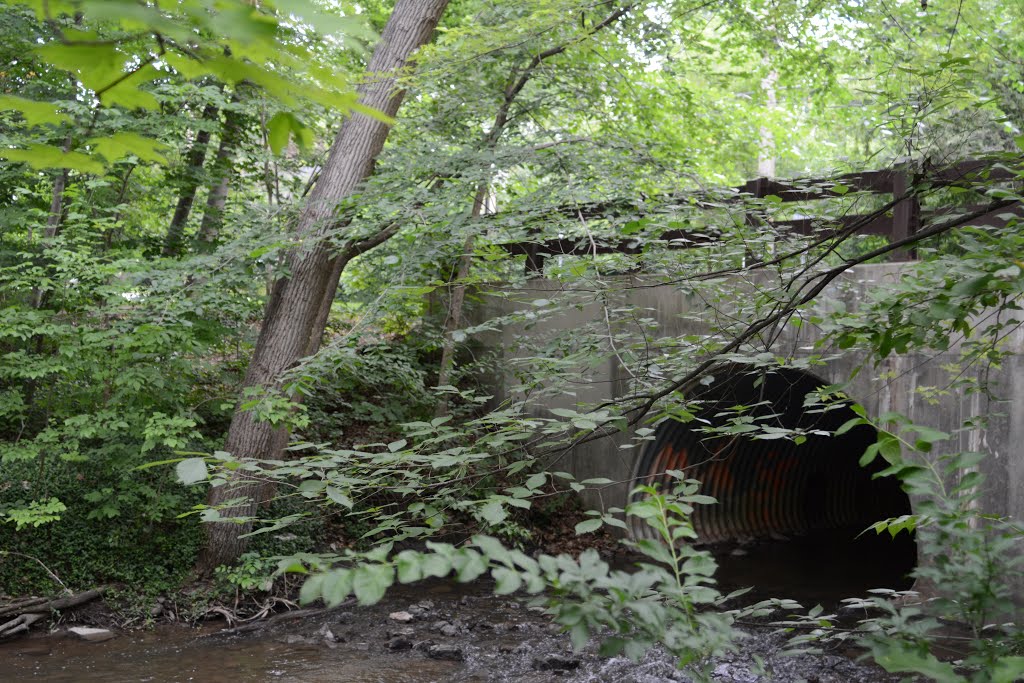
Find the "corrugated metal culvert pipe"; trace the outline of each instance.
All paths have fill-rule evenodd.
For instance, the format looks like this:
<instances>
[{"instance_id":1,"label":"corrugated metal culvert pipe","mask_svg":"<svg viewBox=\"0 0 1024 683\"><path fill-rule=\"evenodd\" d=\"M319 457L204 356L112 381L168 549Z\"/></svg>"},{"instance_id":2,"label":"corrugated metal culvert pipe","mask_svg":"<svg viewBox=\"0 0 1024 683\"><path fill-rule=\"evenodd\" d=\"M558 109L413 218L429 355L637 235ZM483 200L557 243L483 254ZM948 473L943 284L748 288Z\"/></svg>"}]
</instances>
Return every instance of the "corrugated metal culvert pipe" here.
<instances>
[{"instance_id":1,"label":"corrugated metal culvert pipe","mask_svg":"<svg viewBox=\"0 0 1024 683\"><path fill-rule=\"evenodd\" d=\"M818 429L832 433L855 414L845 405L825 412L805 406L805 397L826 384L806 372L787 368L763 371L730 364L713 369L703 383L697 382L683 394L700 402L696 420L686 423L668 419L658 426L655 440L647 444L635 467L634 484L656 483L663 488L673 485L665 470L680 470L703 483L701 493L715 497L719 504L698 506L692 520L700 542L709 544L798 537L811 534L837 532L852 538L874 521L910 512L910 502L894 479L872 479L872 474L885 465L880 461L865 469L857 463L868 445L876 441L875 429L862 425L838 437L811 435L801 446L788 439L757 440L742 436L713 436L704 431L708 425L723 426L738 406L753 406L745 414L759 416L759 424L789 428ZM642 537L652 534L648 526L635 523L633 533Z\"/></svg>"}]
</instances>

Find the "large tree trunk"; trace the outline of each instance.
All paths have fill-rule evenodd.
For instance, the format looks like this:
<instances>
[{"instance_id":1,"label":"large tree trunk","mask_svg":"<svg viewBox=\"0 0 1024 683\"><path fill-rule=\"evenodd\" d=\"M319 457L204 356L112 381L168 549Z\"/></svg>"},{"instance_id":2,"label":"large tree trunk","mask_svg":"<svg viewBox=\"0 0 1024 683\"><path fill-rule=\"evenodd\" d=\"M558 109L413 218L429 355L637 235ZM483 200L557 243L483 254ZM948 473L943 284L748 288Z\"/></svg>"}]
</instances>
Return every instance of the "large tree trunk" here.
<instances>
[{"instance_id":1,"label":"large tree trunk","mask_svg":"<svg viewBox=\"0 0 1024 683\"><path fill-rule=\"evenodd\" d=\"M375 118L356 113L341 126L320 176L296 224L302 243L289 257L289 278L277 280L243 386L273 390L280 389L282 375L308 353L312 340L322 334L319 312L326 294L335 290L340 272L334 268L338 261L325 238L339 227L334 211L340 200L353 193L368 176L389 132L389 126ZM429 40L449 0L398 0L368 67L370 76L360 90L360 103L395 117L405 93L397 86L396 75L409 64L412 54ZM256 420L251 412L236 409L224 449L240 459L276 459L287 442L287 430ZM246 545L242 536L252 528L249 520L241 523L209 523L206 546L196 566L205 575L219 565L235 560ZM242 496L246 501L222 511L222 516L246 520L254 514L259 502L262 484L236 469L228 483L210 490L208 504L217 506Z\"/></svg>"},{"instance_id":2,"label":"large tree trunk","mask_svg":"<svg viewBox=\"0 0 1024 683\"><path fill-rule=\"evenodd\" d=\"M165 238L163 252L164 256L177 256L182 252L184 244L184 229L190 215L197 191L202 179L202 171L211 134L207 126L208 122L215 120L220 112L214 104L209 104L204 108L200 121L202 126L197 133L194 141L186 156L185 165L181 172L179 198Z\"/></svg>"}]
</instances>

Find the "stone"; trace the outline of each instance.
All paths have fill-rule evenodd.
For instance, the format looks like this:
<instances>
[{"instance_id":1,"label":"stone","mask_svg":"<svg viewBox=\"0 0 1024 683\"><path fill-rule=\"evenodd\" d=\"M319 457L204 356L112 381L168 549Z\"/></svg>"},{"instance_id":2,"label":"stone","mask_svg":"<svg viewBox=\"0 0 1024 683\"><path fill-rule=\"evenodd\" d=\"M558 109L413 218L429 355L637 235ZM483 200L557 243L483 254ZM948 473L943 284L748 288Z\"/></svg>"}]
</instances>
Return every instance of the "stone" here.
<instances>
[{"instance_id":1,"label":"stone","mask_svg":"<svg viewBox=\"0 0 1024 683\"><path fill-rule=\"evenodd\" d=\"M333 632L330 628L328 624L324 623L318 632L318 633L326 642L331 643L337 643L337 638Z\"/></svg>"},{"instance_id":2,"label":"stone","mask_svg":"<svg viewBox=\"0 0 1024 683\"><path fill-rule=\"evenodd\" d=\"M761 680L759 676L753 673L746 667L725 663L715 667L712 674L713 678L734 683L756 683Z\"/></svg>"},{"instance_id":3,"label":"stone","mask_svg":"<svg viewBox=\"0 0 1024 683\"><path fill-rule=\"evenodd\" d=\"M386 647L391 650L398 651L412 649L413 645L412 640L405 636L397 636L392 638L387 642Z\"/></svg>"},{"instance_id":4,"label":"stone","mask_svg":"<svg viewBox=\"0 0 1024 683\"><path fill-rule=\"evenodd\" d=\"M436 622L432 625L432 629L447 637L453 637L459 635L462 630L457 624L445 620L441 620Z\"/></svg>"},{"instance_id":5,"label":"stone","mask_svg":"<svg viewBox=\"0 0 1024 683\"><path fill-rule=\"evenodd\" d=\"M115 637L115 633L107 629L83 627L73 627L68 629L68 632L87 642L100 642L111 639Z\"/></svg>"},{"instance_id":6,"label":"stone","mask_svg":"<svg viewBox=\"0 0 1024 683\"><path fill-rule=\"evenodd\" d=\"M401 623L407 623L412 621L414 617L410 612L406 611L397 611L389 614L388 618L394 621Z\"/></svg>"},{"instance_id":7,"label":"stone","mask_svg":"<svg viewBox=\"0 0 1024 683\"><path fill-rule=\"evenodd\" d=\"M435 603L430 600L424 600L409 607L407 611L415 617L422 618L431 613L434 609Z\"/></svg>"},{"instance_id":8,"label":"stone","mask_svg":"<svg viewBox=\"0 0 1024 683\"><path fill-rule=\"evenodd\" d=\"M564 671L575 669L580 666L580 660L575 658L557 654L552 654L534 658L532 662L532 667L537 670Z\"/></svg>"},{"instance_id":9,"label":"stone","mask_svg":"<svg viewBox=\"0 0 1024 683\"><path fill-rule=\"evenodd\" d=\"M416 633L412 627L399 627L397 628L389 628L386 632L388 637L405 637L410 638Z\"/></svg>"},{"instance_id":10,"label":"stone","mask_svg":"<svg viewBox=\"0 0 1024 683\"><path fill-rule=\"evenodd\" d=\"M427 650L427 656L433 659L449 661L464 661L465 657L461 649L456 646L448 644L431 645Z\"/></svg>"}]
</instances>

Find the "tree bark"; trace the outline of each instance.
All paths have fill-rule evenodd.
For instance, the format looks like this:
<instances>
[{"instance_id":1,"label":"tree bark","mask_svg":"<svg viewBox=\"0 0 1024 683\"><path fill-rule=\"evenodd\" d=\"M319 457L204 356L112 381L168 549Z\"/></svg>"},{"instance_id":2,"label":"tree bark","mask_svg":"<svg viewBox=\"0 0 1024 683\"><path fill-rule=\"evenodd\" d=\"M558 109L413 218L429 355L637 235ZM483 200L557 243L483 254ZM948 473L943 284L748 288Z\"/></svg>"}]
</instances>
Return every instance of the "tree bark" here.
<instances>
[{"instance_id":1,"label":"tree bark","mask_svg":"<svg viewBox=\"0 0 1024 683\"><path fill-rule=\"evenodd\" d=\"M220 110L213 104L208 104L204 109L200 120L203 125L197 133L194 141L186 156L185 166L181 174L179 199L165 238L163 256L179 256L184 245L184 229L190 215L197 191L201 181L202 171L211 134L205 124L216 119Z\"/></svg>"},{"instance_id":2,"label":"tree bark","mask_svg":"<svg viewBox=\"0 0 1024 683\"><path fill-rule=\"evenodd\" d=\"M466 282L471 268L473 252L475 245L475 234L470 233L465 240L459 262L444 327L444 339L442 349L442 355L439 366L437 384L438 388L448 385L454 364L455 346L454 332L461 326L466 290ZM483 213L490 188L488 184L481 184L477 190L470 214L471 218L479 218ZM434 415L441 417L448 415L449 409L448 393L439 396Z\"/></svg>"},{"instance_id":3,"label":"tree bark","mask_svg":"<svg viewBox=\"0 0 1024 683\"><path fill-rule=\"evenodd\" d=\"M245 127L245 116L229 109L224 112L225 118L218 147L212 166L210 186L205 209L197 237L197 247L204 252L212 250L220 236L226 204L233 174L233 163L237 150L243 139ZM232 104L240 102L242 93L237 89L232 98Z\"/></svg>"},{"instance_id":4,"label":"tree bark","mask_svg":"<svg viewBox=\"0 0 1024 683\"><path fill-rule=\"evenodd\" d=\"M769 126L762 125L759 130L760 134L760 142L758 160L758 177L774 178L776 174L776 146L774 134ZM760 83L765 95L765 106L769 115L773 115L777 108L776 84L778 80L778 72L773 68Z\"/></svg>"},{"instance_id":5,"label":"tree bark","mask_svg":"<svg viewBox=\"0 0 1024 683\"><path fill-rule=\"evenodd\" d=\"M273 391L282 389L282 375L307 354L313 338L322 335L320 310L325 297L336 288L340 271L335 271L336 257L326 238L340 226L333 213L339 201L355 192L370 173L388 135L389 126L375 118L355 113L340 128L318 181L298 219L296 229L302 245L289 255L289 277L275 282L264 321L243 385ZM429 40L449 0L398 0L368 67L370 76L359 90L361 104L395 117L405 94L397 85L397 73L407 67L414 52ZM240 537L251 529L251 518L260 502L262 484L236 469L227 484L211 489L207 504L215 507L242 496L246 501L223 510L221 516L240 518L242 522L209 523L206 546L197 563L198 573L207 574L219 565L233 561L245 548L245 539ZM251 412L237 408L230 427L224 449L240 459L276 459L287 442L288 430L257 420Z\"/></svg>"}]
</instances>

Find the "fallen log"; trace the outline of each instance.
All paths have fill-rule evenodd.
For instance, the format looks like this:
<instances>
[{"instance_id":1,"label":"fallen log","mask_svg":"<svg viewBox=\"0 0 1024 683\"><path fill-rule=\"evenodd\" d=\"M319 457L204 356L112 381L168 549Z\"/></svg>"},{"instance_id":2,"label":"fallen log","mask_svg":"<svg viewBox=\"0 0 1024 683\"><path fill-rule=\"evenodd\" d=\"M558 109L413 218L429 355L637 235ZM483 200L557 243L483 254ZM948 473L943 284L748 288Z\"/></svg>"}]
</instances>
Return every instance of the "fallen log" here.
<instances>
[{"instance_id":1,"label":"fallen log","mask_svg":"<svg viewBox=\"0 0 1024 683\"><path fill-rule=\"evenodd\" d=\"M6 638L23 632L27 632L30 626L43 618L47 615L39 613L25 613L1 625L0 626L0 638Z\"/></svg>"},{"instance_id":2,"label":"fallen log","mask_svg":"<svg viewBox=\"0 0 1024 683\"><path fill-rule=\"evenodd\" d=\"M0 608L0 617L18 615L0 625L0 639L27 632L31 625L46 617L53 611L65 610L91 601L103 595L107 591L105 586L75 594L54 599L36 598L22 600Z\"/></svg>"},{"instance_id":3,"label":"fallen log","mask_svg":"<svg viewBox=\"0 0 1024 683\"><path fill-rule=\"evenodd\" d=\"M0 607L0 618L12 614L20 614L28 609L48 602L51 599L44 597L35 597L20 600Z\"/></svg>"}]
</instances>

